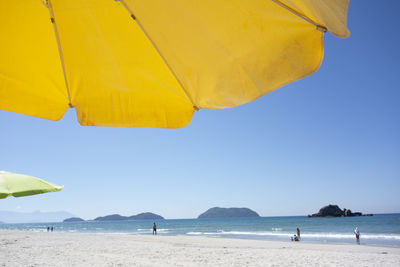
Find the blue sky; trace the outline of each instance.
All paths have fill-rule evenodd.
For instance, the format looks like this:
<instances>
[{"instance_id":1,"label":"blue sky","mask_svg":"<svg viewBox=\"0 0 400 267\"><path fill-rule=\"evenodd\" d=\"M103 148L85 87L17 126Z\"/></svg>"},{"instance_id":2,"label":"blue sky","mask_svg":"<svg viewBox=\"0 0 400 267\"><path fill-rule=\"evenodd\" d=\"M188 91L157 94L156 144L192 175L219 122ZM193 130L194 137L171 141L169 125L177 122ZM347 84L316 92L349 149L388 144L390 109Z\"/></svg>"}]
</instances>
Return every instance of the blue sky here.
<instances>
[{"instance_id":1,"label":"blue sky","mask_svg":"<svg viewBox=\"0 0 400 267\"><path fill-rule=\"evenodd\" d=\"M74 110L69 110L61 121L53 122L0 110L0 169L39 177L66 187L60 192L21 198L8 198L0 201L0 210L31 212L36 210L47 211L65 210L86 219L113 213L128 215L149 211L157 213L167 218L193 218L211 207L250 207L263 216L286 215L304 215L316 212L322 206L331 203L357 211L377 213L400 212L400 93L399 78L400 42L397 28L400 24L396 11L400 9L400 1L388 1L383 4L372 1L350 1L348 25L352 35L346 40L325 34L325 55L321 67L315 74L286 86L253 102L232 109L218 110L202 110L195 113L192 121L186 128L175 130L128 128L83 127L78 124Z\"/></svg>"}]
</instances>

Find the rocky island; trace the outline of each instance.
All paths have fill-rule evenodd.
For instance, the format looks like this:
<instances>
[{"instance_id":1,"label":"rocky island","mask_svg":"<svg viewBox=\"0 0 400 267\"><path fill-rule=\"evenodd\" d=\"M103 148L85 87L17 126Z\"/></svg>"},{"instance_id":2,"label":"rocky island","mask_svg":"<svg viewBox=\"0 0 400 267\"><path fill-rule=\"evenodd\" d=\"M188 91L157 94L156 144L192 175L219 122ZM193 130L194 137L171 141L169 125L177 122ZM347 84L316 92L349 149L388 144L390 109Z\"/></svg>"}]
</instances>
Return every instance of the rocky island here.
<instances>
[{"instance_id":1,"label":"rocky island","mask_svg":"<svg viewBox=\"0 0 400 267\"><path fill-rule=\"evenodd\" d=\"M204 218L231 218L250 217L260 217L256 212L248 208L225 208L215 207L209 209L205 212L198 216L199 219Z\"/></svg>"},{"instance_id":2,"label":"rocky island","mask_svg":"<svg viewBox=\"0 0 400 267\"><path fill-rule=\"evenodd\" d=\"M107 221L134 220L150 220L165 219L161 216L150 212L144 212L146 213L141 213L136 215L128 216L122 216L118 214L114 214L101 217L98 217L93 220L98 221Z\"/></svg>"},{"instance_id":3,"label":"rocky island","mask_svg":"<svg viewBox=\"0 0 400 267\"><path fill-rule=\"evenodd\" d=\"M62 221L65 222L75 222L86 221L81 218L77 217L71 217L73 218L68 218Z\"/></svg>"},{"instance_id":4,"label":"rocky island","mask_svg":"<svg viewBox=\"0 0 400 267\"><path fill-rule=\"evenodd\" d=\"M354 212L354 213L349 209L344 208L343 210L338 207L338 205L334 205L330 204L330 205L325 206L320 209L319 212L311 215L308 215L308 217L345 217L364 216L372 216L372 214L368 214L364 215L360 212Z\"/></svg>"}]
</instances>

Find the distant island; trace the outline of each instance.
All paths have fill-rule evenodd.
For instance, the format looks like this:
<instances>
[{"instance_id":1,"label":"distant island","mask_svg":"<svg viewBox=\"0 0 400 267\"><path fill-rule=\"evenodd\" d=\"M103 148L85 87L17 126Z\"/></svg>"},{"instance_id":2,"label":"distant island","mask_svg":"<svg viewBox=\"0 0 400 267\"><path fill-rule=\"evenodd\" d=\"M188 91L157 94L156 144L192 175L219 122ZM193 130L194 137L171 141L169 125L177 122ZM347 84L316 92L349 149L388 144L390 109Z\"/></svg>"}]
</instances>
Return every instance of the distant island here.
<instances>
[{"instance_id":1,"label":"distant island","mask_svg":"<svg viewBox=\"0 0 400 267\"><path fill-rule=\"evenodd\" d=\"M364 216L373 216L372 214L368 214L364 215L360 212L354 212L354 213L349 209L344 208L343 210L338 207L338 205L334 205L330 204L330 205L325 206L320 209L319 212L311 215L308 215L308 217L345 217Z\"/></svg>"},{"instance_id":2,"label":"distant island","mask_svg":"<svg viewBox=\"0 0 400 267\"><path fill-rule=\"evenodd\" d=\"M62 221L65 222L75 222L86 221L81 218L77 217L70 217L72 218L68 218Z\"/></svg>"},{"instance_id":3,"label":"distant island","mask_svg":"<svg viewBox=\"0 0 400 267\"><path fill-rule=\"evenodd\" d=\"M93 220L98 221L112 221L131 220L152 220L165 219L161 216L150 212L144 212L146 213L141 213L136 215L128 216L122 216L118 214L114 214L101 217L98 217Z\"/></svg>"},{"instance_id":4,"label":"distant island","mask_svg":"<svg viewBox=\"0 0 400 267\"><path fill-rule=\"evenodd\" d=\"M231 218L238 217L236 218L243 217L261 217L256 212L248 208L225 208L215 207L209 209L205 212L199 215L198 217L199 219L204 218Z\"/></svg>"}]
</instances>

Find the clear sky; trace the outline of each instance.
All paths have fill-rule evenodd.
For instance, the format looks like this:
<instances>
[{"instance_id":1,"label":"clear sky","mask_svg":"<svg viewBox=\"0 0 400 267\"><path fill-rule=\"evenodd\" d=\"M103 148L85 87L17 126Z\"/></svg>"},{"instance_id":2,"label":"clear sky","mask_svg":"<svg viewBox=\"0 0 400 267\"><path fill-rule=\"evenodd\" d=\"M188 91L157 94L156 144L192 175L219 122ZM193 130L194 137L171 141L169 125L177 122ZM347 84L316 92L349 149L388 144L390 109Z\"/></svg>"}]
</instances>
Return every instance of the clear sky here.
<instances>
[{"instance_id":1,"label":"clear sky","mask_svg":"<svg viewBox=\"0 0 400 267\"><path fill-rule=\"evenodd\" d=\"M0 169L39 177L66 187L60 192L21 198L8 198L0 201L0 210L31 212L36 210L47 211L65 210L85 219L115 213L130 215L150 211L168 218L193 218L211 207L249 207L263 216L288 215L304 215L317 212L319 208L330 203L366 213L383 213L400 212L400 108L399 63L400 59L399 18L400 1L370 1L352 0L349 7L348 26L352 34L347 40L325 34L325 56L321 67L315 74L286 86L253 102L232 109L218 110L202 110L195 113L191 123L186 128L174 130L133 128L82 127L77 122L74 110L69 110L61 121L54 122L0 110Z\"/></svg>"}]
</instances>

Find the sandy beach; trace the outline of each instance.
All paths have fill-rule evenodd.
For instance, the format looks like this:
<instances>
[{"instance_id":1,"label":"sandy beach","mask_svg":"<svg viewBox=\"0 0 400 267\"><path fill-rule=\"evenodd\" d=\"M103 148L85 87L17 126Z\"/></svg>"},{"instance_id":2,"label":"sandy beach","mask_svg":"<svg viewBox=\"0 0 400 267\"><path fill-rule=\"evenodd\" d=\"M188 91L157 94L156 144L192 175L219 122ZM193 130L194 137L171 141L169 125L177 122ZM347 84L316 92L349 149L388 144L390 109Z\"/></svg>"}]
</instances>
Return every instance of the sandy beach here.
<instances>
[{"instance_id":1,"label":"sandy beach","mask_svg":"<svg viewBox=\"0 0 400 267\"><path fill-rule=\"evenodd\" d=\"M88 234L33 232L27 231L0 231L0 266L400 266L400 248L342 244L320 244L310 243L269 241L178 236L164 236L105 234Z\"/></svg>"}]
</instances>

